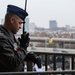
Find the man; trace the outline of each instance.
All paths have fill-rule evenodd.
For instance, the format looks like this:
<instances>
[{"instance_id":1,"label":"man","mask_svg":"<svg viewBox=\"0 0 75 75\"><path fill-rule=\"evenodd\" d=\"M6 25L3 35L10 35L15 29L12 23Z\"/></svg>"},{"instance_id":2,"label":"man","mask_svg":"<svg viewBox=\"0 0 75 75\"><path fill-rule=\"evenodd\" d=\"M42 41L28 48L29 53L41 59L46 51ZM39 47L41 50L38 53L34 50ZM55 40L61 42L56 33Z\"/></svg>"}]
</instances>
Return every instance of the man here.
<instances>
[{"instance_id":1,"label":"man","mask_svg":"<svg viewBox=\"0 0 75 75\"><path fill-rule=\"evenodd\" d=\"M41 61L38 57L33 54L35 53L29 52L26 50L29 44L29 39L30 41L29 35L26 31L23 36L22 34L21 37L19 40L19 42L16 40L14 34L16 34L21 27L21 25L24 21L24 20L28 14L26 11L16 6L12 5L8 5L7 8L7 12L5 16L5 21L3 26L0 26L0 72L13 72L24 71L24 61L28 61L29 60L37 64L40 69L41 67Z\"/></svg>"}]
</instances>

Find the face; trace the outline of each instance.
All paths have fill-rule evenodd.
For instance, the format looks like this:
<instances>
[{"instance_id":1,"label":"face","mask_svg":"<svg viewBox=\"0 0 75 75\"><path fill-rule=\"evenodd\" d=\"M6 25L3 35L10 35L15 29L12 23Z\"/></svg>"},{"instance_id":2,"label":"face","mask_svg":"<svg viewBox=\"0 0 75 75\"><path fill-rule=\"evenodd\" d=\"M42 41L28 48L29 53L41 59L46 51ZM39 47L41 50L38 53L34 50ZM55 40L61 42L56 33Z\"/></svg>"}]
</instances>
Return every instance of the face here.
<instances>
[{"instance_id":1,"label":"face","mask_svg":"<svg viewBox=\"0 0 75 75\"><path fill-rule=\"evenodd\" d=\"M20 28L21 30L21 26L23 22L23 20L21 20L18 16L16 17L12 17L11 20L11 29L12 33L16 34L17 33Z\"/></svg>"}]
</instances>

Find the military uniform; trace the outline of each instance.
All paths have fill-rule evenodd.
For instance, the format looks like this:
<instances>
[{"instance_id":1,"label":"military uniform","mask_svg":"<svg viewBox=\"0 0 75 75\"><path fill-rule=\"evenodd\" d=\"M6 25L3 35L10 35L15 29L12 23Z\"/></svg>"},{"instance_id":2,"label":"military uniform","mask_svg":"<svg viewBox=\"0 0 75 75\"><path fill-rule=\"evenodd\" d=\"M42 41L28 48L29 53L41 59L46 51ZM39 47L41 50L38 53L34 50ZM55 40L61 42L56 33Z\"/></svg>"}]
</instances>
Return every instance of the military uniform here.
<instances>
[{"instance_id":1,"label":"military uniform","mask_svg":"<svg viewBox=\"0 0 75 75\"><path fill-rule=\"evenodd\" d=\"M24 66L24 63L23 62L26 56L26 55L28 52L19 47L19 42L18 44L17 40L15 40L13 33L12 33L6 29L2 26L0 26L0 72L1 72L5 71L3 72L9 71L7 72L12 71L22 71Z\"/></svg>"},{"instance_id":2,"label":"military uniform","mask_svg":"<svg viewBox=\"0 0 75 75\"><path fill-rule=\"evenodd\" d=\"M31 61L37 64L40 69L41 67L41 60L36 56L35 56L33 52L29 52L25 49L29 46L27 44L29 43L29 39L28 35L25 35L22 39L22 36L19 41L19 42L15 39L14 32L13 34L10 30L9 32L9 29L4 26L0 26L0 72L14 72L23 71L24 69L24 61ZM17 15L21 20L22 18L23 22L26 17L27 15L28 17L28 13L24 10L16 6L12 5L8 5L7 8L7 14L11 13Z\"/></svg>"}]
</instances>

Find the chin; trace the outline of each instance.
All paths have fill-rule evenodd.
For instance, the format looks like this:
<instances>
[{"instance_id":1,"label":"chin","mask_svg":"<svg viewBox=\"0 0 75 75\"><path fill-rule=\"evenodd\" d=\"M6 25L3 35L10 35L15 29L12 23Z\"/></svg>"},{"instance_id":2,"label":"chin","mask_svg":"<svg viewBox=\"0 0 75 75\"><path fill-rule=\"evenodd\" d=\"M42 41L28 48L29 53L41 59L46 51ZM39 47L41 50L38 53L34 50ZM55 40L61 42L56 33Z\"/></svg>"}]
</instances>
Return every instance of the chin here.
<instances>
[{"instance_id":1,"label":"chin","mask_svg":"<svg viewBox=\"0 0 75 75\"><path fill-rule=\"evenodd\" d=\"M16 34L18 32L13 32L13 34Z\"/></svg>"}]
</instances>

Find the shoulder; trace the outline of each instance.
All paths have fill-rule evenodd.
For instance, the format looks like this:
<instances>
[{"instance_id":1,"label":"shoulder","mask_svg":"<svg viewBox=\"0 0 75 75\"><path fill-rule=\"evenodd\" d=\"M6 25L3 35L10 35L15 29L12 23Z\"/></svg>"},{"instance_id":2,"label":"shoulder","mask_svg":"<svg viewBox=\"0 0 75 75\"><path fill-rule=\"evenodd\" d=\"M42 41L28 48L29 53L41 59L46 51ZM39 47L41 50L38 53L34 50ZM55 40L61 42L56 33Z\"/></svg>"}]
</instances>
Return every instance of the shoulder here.
<instances>
[{"instance_id":1,"label":"shoulder","mask_svg":"<svg viewBox=\"0 0 75 75\"><path fill-rule=\"evenodd\" d=\"M0 39L3 38L7 38L5 34L5 30L2 25L1 27L0 25Z\"/></svg>"},{"instance_id":2,"label":"shoulder","mask_svg":"<svg viewBox=\"0 0 75 75\"><path fill-rule=\"evenodd\" d=\"M0 33L0 40L3 39L7 39L7 37L2 33Z\"/></svg>"}]
</instances>

